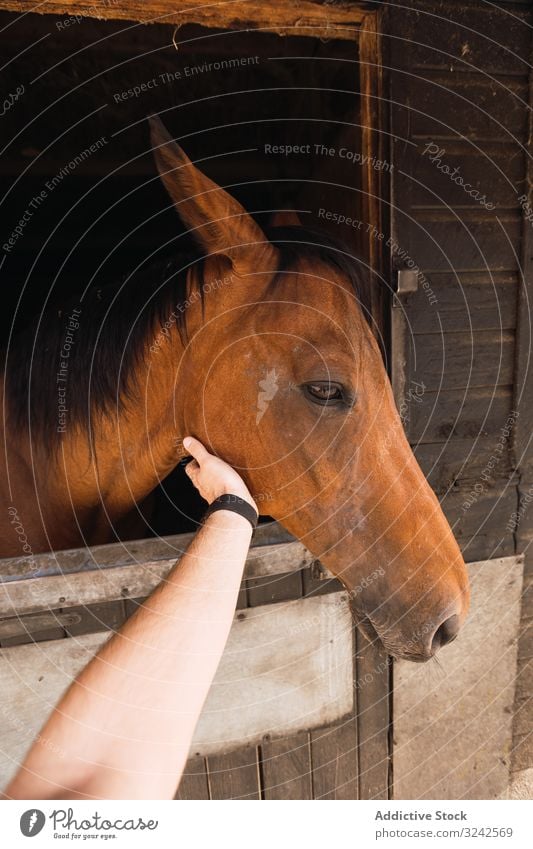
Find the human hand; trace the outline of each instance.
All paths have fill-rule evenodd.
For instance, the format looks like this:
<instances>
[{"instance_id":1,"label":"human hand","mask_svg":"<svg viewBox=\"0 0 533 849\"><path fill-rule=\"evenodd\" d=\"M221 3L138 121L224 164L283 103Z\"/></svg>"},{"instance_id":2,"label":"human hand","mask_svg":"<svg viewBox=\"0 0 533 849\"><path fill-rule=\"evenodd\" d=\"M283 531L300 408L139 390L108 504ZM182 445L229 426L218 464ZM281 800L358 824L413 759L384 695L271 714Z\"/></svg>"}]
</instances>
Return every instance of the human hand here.
<instances>
[{"instance_id":1,"label":"human hand","mask_svg":"<svg viewBox=\"0 0 533 849\"><path fill-rule=\"evenodd\" d=\"M183 447L194 459L185 466L185 471L204 499L210 504L221 495L230 494L236 495L246 501L259 513L257 506L244 482L238 473L228 464L219 458L209 453L199 440L192 437L183 438Z\"/></svg>"}]
</instances>

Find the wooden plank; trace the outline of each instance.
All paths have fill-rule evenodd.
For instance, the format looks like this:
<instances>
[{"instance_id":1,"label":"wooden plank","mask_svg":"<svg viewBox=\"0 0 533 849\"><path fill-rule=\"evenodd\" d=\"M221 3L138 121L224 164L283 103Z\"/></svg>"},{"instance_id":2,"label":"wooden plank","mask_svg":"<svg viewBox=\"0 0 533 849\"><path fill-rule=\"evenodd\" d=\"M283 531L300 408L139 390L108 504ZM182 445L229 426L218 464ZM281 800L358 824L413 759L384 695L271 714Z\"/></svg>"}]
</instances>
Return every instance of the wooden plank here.
<instances>
[{"instance_id":1,"label":"wooden plank","mask_svg":"<svg viewBox=\"0 0 533 849\"><path fill-rule=\"evenodd\" d=\"M208 800L210 796L206 760L201 757L193 757L188 759L174 799L181 800Z\"/></svg>"},{"instance_id":2,"label":"wooden plank","mask_svg":"<svg viewBox=\"0 0 533 849\"><path fill-rule=\"evenodd\" d=\"M344 721L327 728L311 732L311 757L313 769L313 798L327 800L332 799L341 800L358 799L358 756L357 717L353 715Z\"/></svg>"},{"instance_id":3,"label":"wooden plank","mask_svg":"<svg viewBox=\"0 0 533 849\"><path fill-rule=\"evenodd\" d=\"M23 580L11 580L0 583L0 616L18 615L43 610L101 603L121 599L134 599L148 596L175 565L176 559L151 561L135 565L110 566L100 569L60 575L54 574L44 577L33 577ZM250 549L245 570L245 579L298 571L315 561L300 542L269 546L262 546ZM21 570L28 561L24 559L13 558L16 563L3 561L6 570L15 569ZM39 573L37 569L29 563L31 574Z\"/></svg>"},{"instance_id":4,"label":"wooden plank","mask_svg":"<svg viewBox=\"0 0 533 849\"><path fill-rule=\"evenodd\" d=\"M497 477L506 481L513 472L509 450L504 450L501 454L495 454L496 440L490 437L477 439L451 439L444 443L428 444L422 443L416 446L414 452L418 462L433 490L439 494L444 493L453 488L460 488L466 493L481 480L481 475L488 475L489 485L493 485ZM491 459L495 457L499 458L495 464Z\"/></svg>"},{"instance_id":5,"label":"wooden plank","mask_svg":"<svg viewBox=\"0 0 533 849\"><path fill-rule=\"evenodd\" d=\"M212 756L207 759L210 793L210 799L241 799L252 800L261 798L261 792L259 766L259 755L257 747L244 748L223 756Z\"/></svg>"},{"instance_id":6,"label":"wooden plank","mask_svg":"<svg viewBox=\"0 0 533 849\"><path fill-rule=\"evenodd\" d=\"M519 620L523 557L518 556L469 565L472 595L471 612L456 641L445 648L439 656L438 676L431 664L423 666L397 662L394 667L394 799L496 799L505 797L509 780L512 726L512 710L516 671L516 638Z\"/></svg>"},{"instance_id":7,"label":"wooden plank","mask_svg":"<svg viewBox=\"0 0 533 849\"><path fill-rule=\"evenodd\" d=\"M480 388L471 390L445 390L438 392L427 391L421 397L420 402L410 404L406 421L408 437L411 444L424 443L442 443L451 439L474 439L500 433L511 413L512 391L507 387L499 387L495 389Z\"/></svg>"},{"instance_id":8,"label":"wooden plank","mask_svg":"<svg viewBox=\"0 0 533 849\"><path fill-rule=\"evenodd\" d=\"M37 553L30 557L16 557L0 559L0 575L3 580L21 579L25 577L40 577L59 574L63 575L94 569L100 570L115 566L133 565L154 561L163 561L176 562L186 550L194 536L194 532L169 536L144 539L74 549ZM282 549L256 551L257 547L263 549L267 545L278 545L288 542L294 542L295 538L289 534L276 522L259 525L254 532L249 557L250 572L249 577L274 573L275 569L263 571L261 567L264 557L276 563L276 555Z\"/></svg>"},{"instance_id":9,"label":"wooden plank","mask_svg":"<svg viewBox=\"0 0 533 849\"><path fill-rule=\"evenodd\" d=\"M387 117L384 75L384 61L385 49L382 36L383 15L379 13L365 18L361 30L359 44L359 64L361 99L361 149L367 163L362 175L362 194L359 202L362 207L362 219L370 229L366 238L366 256L370 273L370 306L373 328L384 354L388 332L389 290L382 282L390 277L390 257L382 240L374 238L373 232L388 233L389 217L389 172L373 166L376 161L390 163L389 138L387 131Z\"/></svg>"},{"instance_id":10,"label":"wooden plank","mask_svg":"<svg viewBox=\"0 0 533 849\"><path fill-rule=\"evenodd\" d=\"M512 142L516 138L526 140L527 110L523 107L528 95L527 75L517 78L507 77L498 80L467 72L456 75L446 72L432 72L427 69L421 74L411 74L409 85L409 98L412 138L437 139L441 136L464 137L473 140L480 137Z\"/></svg>"},{"instance_id":11,"label":"wooden plank","mask_svg":"<svg viewBox=\"0 0 533 849\"><path fill-rule=\"evenodd\" d=\"M421 285L417 293L410 294L402 300L409 318L409 326L412 333L438 333L455 331L504 330L513 330L516 325L517 293L518 281L516 273L494 271L451 273L427 272L422 270L436 299L435 304L429 305L426 292Z\"/></svg>"},{"instance_id":12,"label":"wooden plank","mask_svg":"<svg viewBox=\"0 0 533 849\"><path fill-rule=\"evenodd\" d=\"M357 705L359 776L359 799L388 799L390 763L389 739L390 713L390 692L389 688L390 660L383 650L368 642L362 634L357 632L357 646L355 686Z\"/></svg>"},{"instance_id":13,"label":"wooden plank","mask_svg":"<svg viewBox=\"0 0 533 849\"><path fill-rule=\"evenodd\" d=\"M267 7L258 0L236 0L222 4L209 5L200 0L117 0L111 3L100 0L91 0L90 4L73 0L49 0L45 3L35 4L34 0L0 0L0 9L23 13L33 12L57 15L64 17L79 15L90 16L108 20L113 19L138 21L144 23L162 23L182 25L193 23L223 29L256 28L278 33L355 39L360 23L371 4L362 2L330 7L314 0L296 0L290 4L280 0L273 0Z\"/></svg>"},{"instance_id":14,"label":"wooden plank","mask_svg":"<svg viewBox=\"0 0 533 849\"><path fill-rule=\"evenodd\" d=\"M410 197L411 206L418 208L428 207L483 209L483 204L494 204L488 209L517 209L519 205L518 196L522 194L525 175L523 145L506 137L497 141L480 141L465 137L437 140L432 137L416 139L417 170ZM455 179L451 179L450 173L455 171ZM466 183L470 194L465 193Z\"/></svg>"},{"instance_id":15,"label":"wooden plank","mask_svg":"<svg viewBox=\"0 0 533 849\"><path fill-rule=\"evenodd\" d=\"M222 754L247 744L255 745L267 734L281 736L337 721L353 710L352 665L352 622L346 593L250 609L236 615L227 645L195 733L191 751L197 757ZM7 781L48 714L73 679L110 635L105 632L0 650L0 667L2 690L0 711L5 719L14 718L13 728L6 720L0 746L0 783Z\"/></svg>"},{"instance_id":16,"label":"wooden plank","mask_svg":"<svg viewBox=\"0 0 533 849\"><path fill-rule=\"evenodd\" d=\"M281 739L273 740L265 739L261 746L261 766L263 777L263 790L264 798L268 800L309 800L313 798L312 777L312 766L309 733L304 732Z\"/></svg>"},{"instance_id":17,"label":"wooden plank","mask_svg":"<svg viewBox=\"0 0 533 849\"><path fill-rule=\"evenodd\" d=\"M516 484L499 480L495 486L489 487L478 493L473 490L458 490L447 493L441 500L441 505L466 560L473 561L511 555L515 553L515 543L513 533L508 523L512 513L516 508Z\"/></svg>"},{"instance_id":18,"label":"wooden plank","mask_svg":"<svg viewBox=\"0 0 533 849\"><path fill-rule=\"evenodd\" d=\"M63 612L66 614L76 615L79 621L64 626L68 636L76 636L89 633L94 633L106 630L117 631L125 621L126 617L125 604L121 601L107 602L97 605L72 608Z\"/></svg>"},{"instance_id":19,"label":"wooden plank","mask_svg":"<svg viewBox=\"0 0 533 849\"><path fill-rule=\"evenodd\" d=\"M469 390L482 387L509 386L513 381L514 355L514 331L501 331L496 334L492 330L472 332L449 332L442 334L419 334L410 340L411 354L408 360L407 380L419 384L429 390L453 390L460 389Z\"/></svg>"},{"instance_id":20,"label":"wooden plank","mask_svg":"<svg viewBox=\"0 0 533 849\"><path fill-rule=\"evenodd\" d=\"M515 251L520 239L520 221L517 211L501 212L496 219L492 212L474 210L471 215L469 210L436 210L411 209L411 214L414 220L411 225L416 236L416 248L407 249L417 267L452 273L462 270L485 272L489 269L514 269L516 265L516 255Z\"/></svg>"},{"instance_id":21,"label":"wooden plank","mask_svg":"<svg viewBox=\"0 0 533 849\"><path fill-rule=\"evenodd\" d=\"M0 645L5 646L8 639L17 638L17 644L33 642L36 638L51 639L58 635L63 636L62 629L76 627L81 620L81 616L75 612L61 612L57 611L52 613L36 614L24 617L14 617L0 621Z\"/></svg>"},{"instance_id":22,"label":"wooden plank","mask_svg":"<svg viewBox=\"0 0 533 849\"><path fill-rule=\"evenodd\" d=\"M252 608L238 613L226 649L195 734L194 751L201 754L224 753L242 745L258 742L267 734L278 737L305 728L320 727L349 713L353 704L351 665L352 642L350 613L346 593Z\"/></svg>"},{"instance_id":23,"label":"wooden plank","mask_svg":"<svg viewBox=\"0 0 533 849\"><path fill-rule=\"evenodd\" d=\"M447 71L455 75L465 72L476 72L490 74L526 74L530 45L530 36L527 11L519 11L514 3L511 13L507 14L495 5L474 1L454 3L449 0L424 1L423 29L418 18L417 27L418 38L413 38L411 66L416 71L427 71L428 67L442 72Z\"/></svg>"},{"instance_id":24,"label":"wooden plank","mask_svg":"<svg viewBox=\"0 0 533 849\"><path fill-rule=\"evenodd\" d=\"M533 346L531 323L531 306L533 299L533 226L524 210L522 223L521 258L520 270L521 272L518 296L514 393L514 407L519 413L514 439L515 464L521 469L523 483L533 483L533 446L531 438L533 431L533 370L531 362L531 353ZM529 105L527 135L527 151L533 150L533 72L530 72L528 101ZM533 202L533 162L530 154L525 161L526 185L524 191L531 209Z\"/></svg>"},{"instance_id":25,"label":"wooden plank","mask_svg":"<svg viewBox=\"0 0 533 849\"><path fill-rule=\"evenodd\" d=\"M248 606L255 607L260 605L301 598L302 594L302 572L300 570L285 574L273 575L266 577L254 578L246 582L247 590Z\"/></svg>"}]
</instances>

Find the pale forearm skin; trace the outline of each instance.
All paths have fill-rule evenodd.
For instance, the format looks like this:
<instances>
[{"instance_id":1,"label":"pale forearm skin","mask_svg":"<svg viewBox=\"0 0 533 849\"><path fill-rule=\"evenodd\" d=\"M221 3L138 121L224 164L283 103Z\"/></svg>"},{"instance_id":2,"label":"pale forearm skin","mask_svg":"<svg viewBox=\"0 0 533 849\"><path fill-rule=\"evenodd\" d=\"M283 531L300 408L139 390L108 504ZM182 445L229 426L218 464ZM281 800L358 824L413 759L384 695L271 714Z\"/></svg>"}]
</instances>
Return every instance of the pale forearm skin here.
<instances>
[{"instance_id":1,"label":"pale forearm skin","mask_svg":"<svg viewBox=\"0 0 533 849\"><path fill-rule=\"evenodd\" d=\"M15 778L4 793L7 798L36 799L57 798L172 799L186 761L192 736L225 645L231 626L252 531L250 522L235 513L223 510L210 515L179 563L145 603L105 645L79 675L55 709ZM54 753L54 747L64 753L63 758Z\"/></svg>"}]
</instances>

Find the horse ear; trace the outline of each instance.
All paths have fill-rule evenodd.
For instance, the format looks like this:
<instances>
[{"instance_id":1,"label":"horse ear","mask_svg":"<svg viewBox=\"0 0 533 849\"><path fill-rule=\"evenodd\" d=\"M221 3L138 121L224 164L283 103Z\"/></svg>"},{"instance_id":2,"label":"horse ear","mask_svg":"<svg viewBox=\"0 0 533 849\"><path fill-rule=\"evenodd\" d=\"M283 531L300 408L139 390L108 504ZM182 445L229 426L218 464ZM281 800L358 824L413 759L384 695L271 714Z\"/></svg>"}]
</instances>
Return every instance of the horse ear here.
<instances>
[{"instance_id":1,"label":"horse ear","mask_svg":"<svg viewBox=\"0 0 533 849\"><path fill-rule=\"evenodd\" d=\"M155 161L161 178L182 220L192 232L196 240L208 255L221 254L229 258L237 274L242 275L264 271L275 272L277 265L277 251L268 240L257 223L244 209L239 202L195 167L182 149L171 137L158 116L152 116L149 120Z\"/></svg>"},{"instance_id":2,"label":"horse ear","mask_svg":"<svg viewBox=\"0 0 533 849\"><path fill-rule=\"evenodd\" d=\"M274 227L291 226L302 226L302 223L296 211L290 210L279 210L272 214L269 221L270 225Z\"/></svg>"}]
</instances>

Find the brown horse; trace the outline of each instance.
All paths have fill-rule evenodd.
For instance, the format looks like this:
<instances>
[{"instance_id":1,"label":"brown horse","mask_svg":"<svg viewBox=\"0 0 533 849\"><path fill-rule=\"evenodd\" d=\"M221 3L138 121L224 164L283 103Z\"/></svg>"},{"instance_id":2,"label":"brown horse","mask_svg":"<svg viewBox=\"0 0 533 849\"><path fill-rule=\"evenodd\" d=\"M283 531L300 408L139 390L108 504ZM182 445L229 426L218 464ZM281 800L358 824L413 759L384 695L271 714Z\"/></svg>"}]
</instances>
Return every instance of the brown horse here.
<instances>
[{"instance_id":1,"label":"brown horse","mask_svg":"<svg viewBox=\"0 0 533 849\"><path fill-rule=\"evenodd\" d=\"M7 352L4 375L6 422L3 470L2 552L4 556L107 542L184 455L181 439L190 433L240 471L256 499L338 577L350 593L361 626L393 655L424 661L455 636L467 612L469 594L465 563L437 500L422 475L404 435L382 359L360 303L361 264L330 242L295 226L274 229L269 237L233 197L201 173L169 136L159 120L152 119L152 140L159 173L179 214L204 254L189 265L170 263L156 274L153 270L117 289L98 291L65 310L49 316Z\"/></svg>"}]
</instances>

